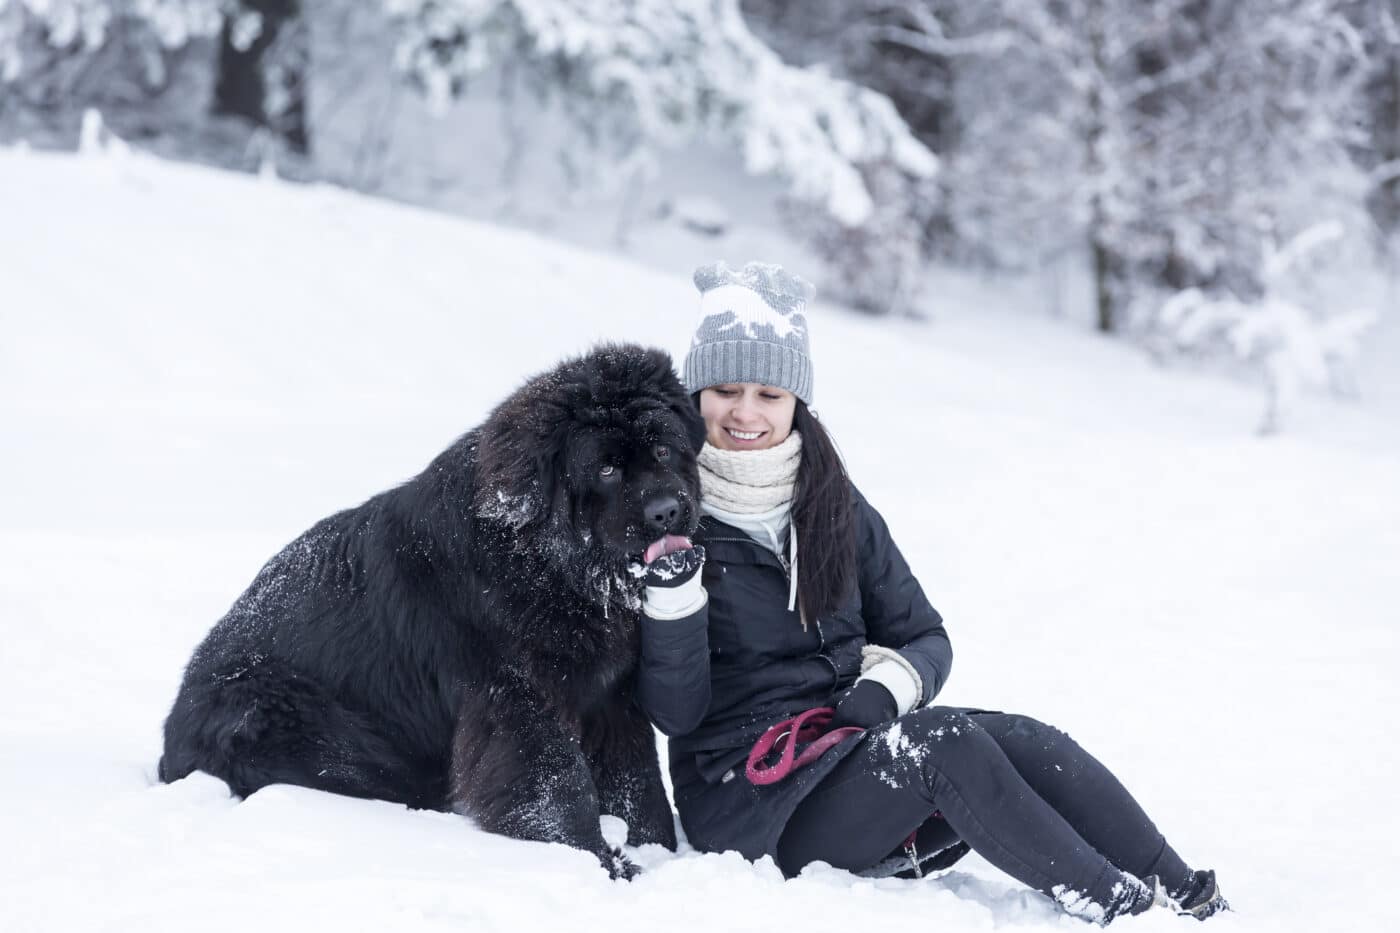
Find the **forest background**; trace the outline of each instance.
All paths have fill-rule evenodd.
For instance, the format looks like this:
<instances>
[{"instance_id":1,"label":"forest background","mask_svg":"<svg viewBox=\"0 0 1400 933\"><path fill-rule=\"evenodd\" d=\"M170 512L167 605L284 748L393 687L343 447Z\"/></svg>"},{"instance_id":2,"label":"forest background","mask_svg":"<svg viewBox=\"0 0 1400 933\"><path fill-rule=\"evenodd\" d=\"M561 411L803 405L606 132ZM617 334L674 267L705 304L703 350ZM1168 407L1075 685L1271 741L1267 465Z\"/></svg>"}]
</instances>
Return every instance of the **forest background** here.
<instances>
[{"instance_id":1,"label":"forest background","mask_svg":"<svg viewBox=\"0 0 1400 933\"><path fill-rule=\"evenodd\" d=\"M929 269L955 269L1027 282L1045 312L1140 345L1158 361L1237 372L1265 390L1258 430L1276 432L1300 391L1360 395L1354 362L1367 334L1396 299L1396 236L1400 220L1400 5L1396 0L651 0L623 3L592 0L0 0L0 141L73 149L89 110L119 139L174 157L337 185L615 249L664 266L678 252L787 260L816 280L825 298L877 315L935 316L940 302Z\"/></svg>"}]
</instances>

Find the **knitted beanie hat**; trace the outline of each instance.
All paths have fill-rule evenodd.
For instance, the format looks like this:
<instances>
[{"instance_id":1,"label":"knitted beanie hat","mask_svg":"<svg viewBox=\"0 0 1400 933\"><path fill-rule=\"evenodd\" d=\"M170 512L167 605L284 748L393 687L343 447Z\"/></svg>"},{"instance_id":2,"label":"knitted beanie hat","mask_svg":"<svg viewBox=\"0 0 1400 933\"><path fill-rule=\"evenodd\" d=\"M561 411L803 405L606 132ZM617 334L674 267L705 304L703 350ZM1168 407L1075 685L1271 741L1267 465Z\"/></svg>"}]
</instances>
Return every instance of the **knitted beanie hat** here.
<instances>
[{"instance_id":1,"label":"knitted beanie hat","mask_svg":"<svg viewBox=\"0 0 1400 933\"><path fill-rule=\"evenodd\" d=\"M809 283L773 264L752 262L737 270L731 269L722 261L698 267L693 279L701 294L701 319L683 365L683 381L690 394L721 383L758 383L786 389L810 406L813 392L813 374L805 309L815 290Z\"/></svg>"}]
</instances>

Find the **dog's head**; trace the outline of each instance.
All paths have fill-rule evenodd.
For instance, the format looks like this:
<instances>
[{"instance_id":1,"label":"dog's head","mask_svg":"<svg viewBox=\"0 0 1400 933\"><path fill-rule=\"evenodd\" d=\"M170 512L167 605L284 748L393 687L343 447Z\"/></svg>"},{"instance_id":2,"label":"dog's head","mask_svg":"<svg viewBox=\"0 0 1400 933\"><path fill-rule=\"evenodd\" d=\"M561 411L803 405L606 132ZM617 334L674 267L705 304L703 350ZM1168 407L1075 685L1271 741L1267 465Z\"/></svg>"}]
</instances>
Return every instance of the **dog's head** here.
<instances>
[{"instance_id":1,"label":"dog's head","mask_svg":"<svg viewBox=\"0 0 1400 933\"><path fill-rule=\"evenodd\" d=\"M624 565L631 559L645 560L684 544L700 520L697 457L705 438L705 425L663 350L610 343L531 379L493 413L482 429L478 452L478 478L475 506L478 516L509 525L516 536L516 547L538 551L561 567Z\"/></svg>"}]
</instances>

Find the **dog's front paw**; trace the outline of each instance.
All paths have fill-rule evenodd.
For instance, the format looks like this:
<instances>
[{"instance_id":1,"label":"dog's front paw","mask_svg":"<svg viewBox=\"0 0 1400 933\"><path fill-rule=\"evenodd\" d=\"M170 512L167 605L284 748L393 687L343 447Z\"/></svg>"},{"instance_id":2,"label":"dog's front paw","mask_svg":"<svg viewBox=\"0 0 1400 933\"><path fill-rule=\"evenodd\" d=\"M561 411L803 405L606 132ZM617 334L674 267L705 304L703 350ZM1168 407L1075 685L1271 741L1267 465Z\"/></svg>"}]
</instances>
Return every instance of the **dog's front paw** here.
<instances>
[{"instance_id":1,"label":"dog's front paw","mask_svg":"<svg viewBox=\"0 0 1400 933\"><path fill-rule=\"evenodd\" d=\"M616 880L621 879L629 881L641 873L642 869L626 857L620 848L608 848L596 854L602 865L608 872L611 879Z\"/></svg>"}]
</instances>

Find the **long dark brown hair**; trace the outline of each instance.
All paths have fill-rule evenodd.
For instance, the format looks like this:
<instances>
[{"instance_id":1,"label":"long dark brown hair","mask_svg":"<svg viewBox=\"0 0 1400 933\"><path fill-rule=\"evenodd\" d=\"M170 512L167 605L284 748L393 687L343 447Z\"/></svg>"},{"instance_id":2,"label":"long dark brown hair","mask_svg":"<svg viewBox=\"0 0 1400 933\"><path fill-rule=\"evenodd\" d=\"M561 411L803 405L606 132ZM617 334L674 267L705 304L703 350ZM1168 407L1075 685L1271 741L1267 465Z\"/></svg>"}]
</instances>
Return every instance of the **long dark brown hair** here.
<instances>
[{"instance_id":1,"label":"long dark brown hair","mask_svg":"<svg viewBox=\"0 0 1400 933\"><path fill-rule=\"evenodd\" d=\"M798 537L798 597L804 621L819 619L840 607L856 585L855 531L851 487L843 462L831 436L800 398L796 403L792 428L802 436L802 448L792 507L792 526Z\"/></svg>"}]
</instances>

